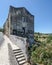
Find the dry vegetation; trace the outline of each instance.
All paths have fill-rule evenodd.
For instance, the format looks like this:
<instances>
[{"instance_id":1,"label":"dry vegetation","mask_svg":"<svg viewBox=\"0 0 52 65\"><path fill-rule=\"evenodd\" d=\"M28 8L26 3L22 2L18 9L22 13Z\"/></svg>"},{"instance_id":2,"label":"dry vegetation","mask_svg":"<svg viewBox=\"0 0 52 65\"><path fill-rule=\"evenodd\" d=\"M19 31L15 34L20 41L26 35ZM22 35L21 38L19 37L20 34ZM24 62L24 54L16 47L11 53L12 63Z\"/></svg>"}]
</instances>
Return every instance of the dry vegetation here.
<instances>
[{"instance_id":1,"label":"dry vegetation","mask_svg":"<svg viewBox=\"0 0 52 65\"><path fill-rule=\"evenodd\" d=\"M32 47L30 51L31 53L30 52L31 56L32 65L52 65L52 34L47 34L35 33L35 38L36 40L41 42L39 47L37 44L32 45Z\"/></svg>"}]
</instances>

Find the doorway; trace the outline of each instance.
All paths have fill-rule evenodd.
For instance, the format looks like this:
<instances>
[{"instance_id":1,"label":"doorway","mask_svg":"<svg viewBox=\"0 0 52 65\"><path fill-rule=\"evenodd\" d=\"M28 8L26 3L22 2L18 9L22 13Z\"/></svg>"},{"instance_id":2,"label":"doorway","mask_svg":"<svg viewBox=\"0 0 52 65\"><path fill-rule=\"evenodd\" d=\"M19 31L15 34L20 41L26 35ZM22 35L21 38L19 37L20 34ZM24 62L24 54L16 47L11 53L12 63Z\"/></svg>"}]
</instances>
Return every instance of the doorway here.
<instances>
[{"instance_id":1,"label":"doorway","mask_svg":"<svg viewBox=\"0 0 52 65\"><path fill-rule=\"evenodd\" d=\"M13 29L13 35L17 35L17 30Z\"/></svg>"},{"instance_id":2,"label":"doorway","mask_svg":"<svg viewBox=\"0 0 52 65\"><path fill-rule=\"evenodd\" d=\"M25 33L25 27L22 27L23 31L24 35Z\"/></svg>"}]
</instances>

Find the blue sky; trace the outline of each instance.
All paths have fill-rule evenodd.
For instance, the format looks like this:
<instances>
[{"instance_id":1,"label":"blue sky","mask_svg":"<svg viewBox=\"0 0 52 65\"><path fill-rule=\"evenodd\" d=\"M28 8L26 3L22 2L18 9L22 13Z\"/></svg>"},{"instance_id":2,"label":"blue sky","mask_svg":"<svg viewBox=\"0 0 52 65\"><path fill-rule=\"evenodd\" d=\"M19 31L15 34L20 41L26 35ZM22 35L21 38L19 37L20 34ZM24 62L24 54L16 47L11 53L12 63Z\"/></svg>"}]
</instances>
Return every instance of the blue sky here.
<instances>
[{"instance_id":1,"label":"blue sky","mask_svg":"<svg viewBox=\"0 0 52 65\"><path fill-rule=\"evenodd\" d=\"M3 27L3 25L7 18L9 10L9 6L11 5L15 7L26 7L24 8L28 9L29 12L34 15L34 31L37 32L48 33L52 33L52 0L0 0L0 27Z\"/></svg>"}]
</instances>

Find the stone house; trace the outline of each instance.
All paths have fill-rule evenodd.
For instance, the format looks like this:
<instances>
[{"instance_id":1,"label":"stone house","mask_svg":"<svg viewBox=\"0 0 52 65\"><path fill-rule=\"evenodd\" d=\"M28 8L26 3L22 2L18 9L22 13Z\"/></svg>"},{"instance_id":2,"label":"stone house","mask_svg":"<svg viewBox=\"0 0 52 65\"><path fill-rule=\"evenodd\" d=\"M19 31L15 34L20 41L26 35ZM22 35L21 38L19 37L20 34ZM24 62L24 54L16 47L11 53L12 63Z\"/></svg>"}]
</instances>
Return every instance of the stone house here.
<instances>
[{"instance_id":1,"label":"stone house","mask_svg":"<svg viewBox=\"0 0 52 65\"><path fill-rule=\"evenodd\" d=\"M22 7L17 8L12 6L10 6L9 11L8 17L5 23L4 24L4 34L8 35L6 36L13 35L18 35L19 36L28 37L31 42L32 42L32 41L34 38L34 17L26 8Z\"/></svg>"}]
</instances>

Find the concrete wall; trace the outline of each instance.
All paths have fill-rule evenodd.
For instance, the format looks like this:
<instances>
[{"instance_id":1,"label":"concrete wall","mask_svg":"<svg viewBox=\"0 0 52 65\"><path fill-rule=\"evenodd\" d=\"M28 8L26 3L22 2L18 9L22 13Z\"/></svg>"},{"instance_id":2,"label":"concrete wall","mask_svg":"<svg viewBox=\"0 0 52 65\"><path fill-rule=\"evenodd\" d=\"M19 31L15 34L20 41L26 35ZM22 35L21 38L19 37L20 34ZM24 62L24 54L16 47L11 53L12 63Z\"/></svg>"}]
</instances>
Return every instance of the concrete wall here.
<instances>
[{"instance_id":1,"label":"concrete wall","mask_svg":"<svg viewBox=\"0 0 52 65\"><path fill-rule=\"evenodd\" d=\"M10 35L10 40L11 40L13 44L17 45L23 52L26 58L27 61L27 56L26 52L27 54L26 43L26 38L19 37L14 35Z\"/></svg>"}]
</instances>

